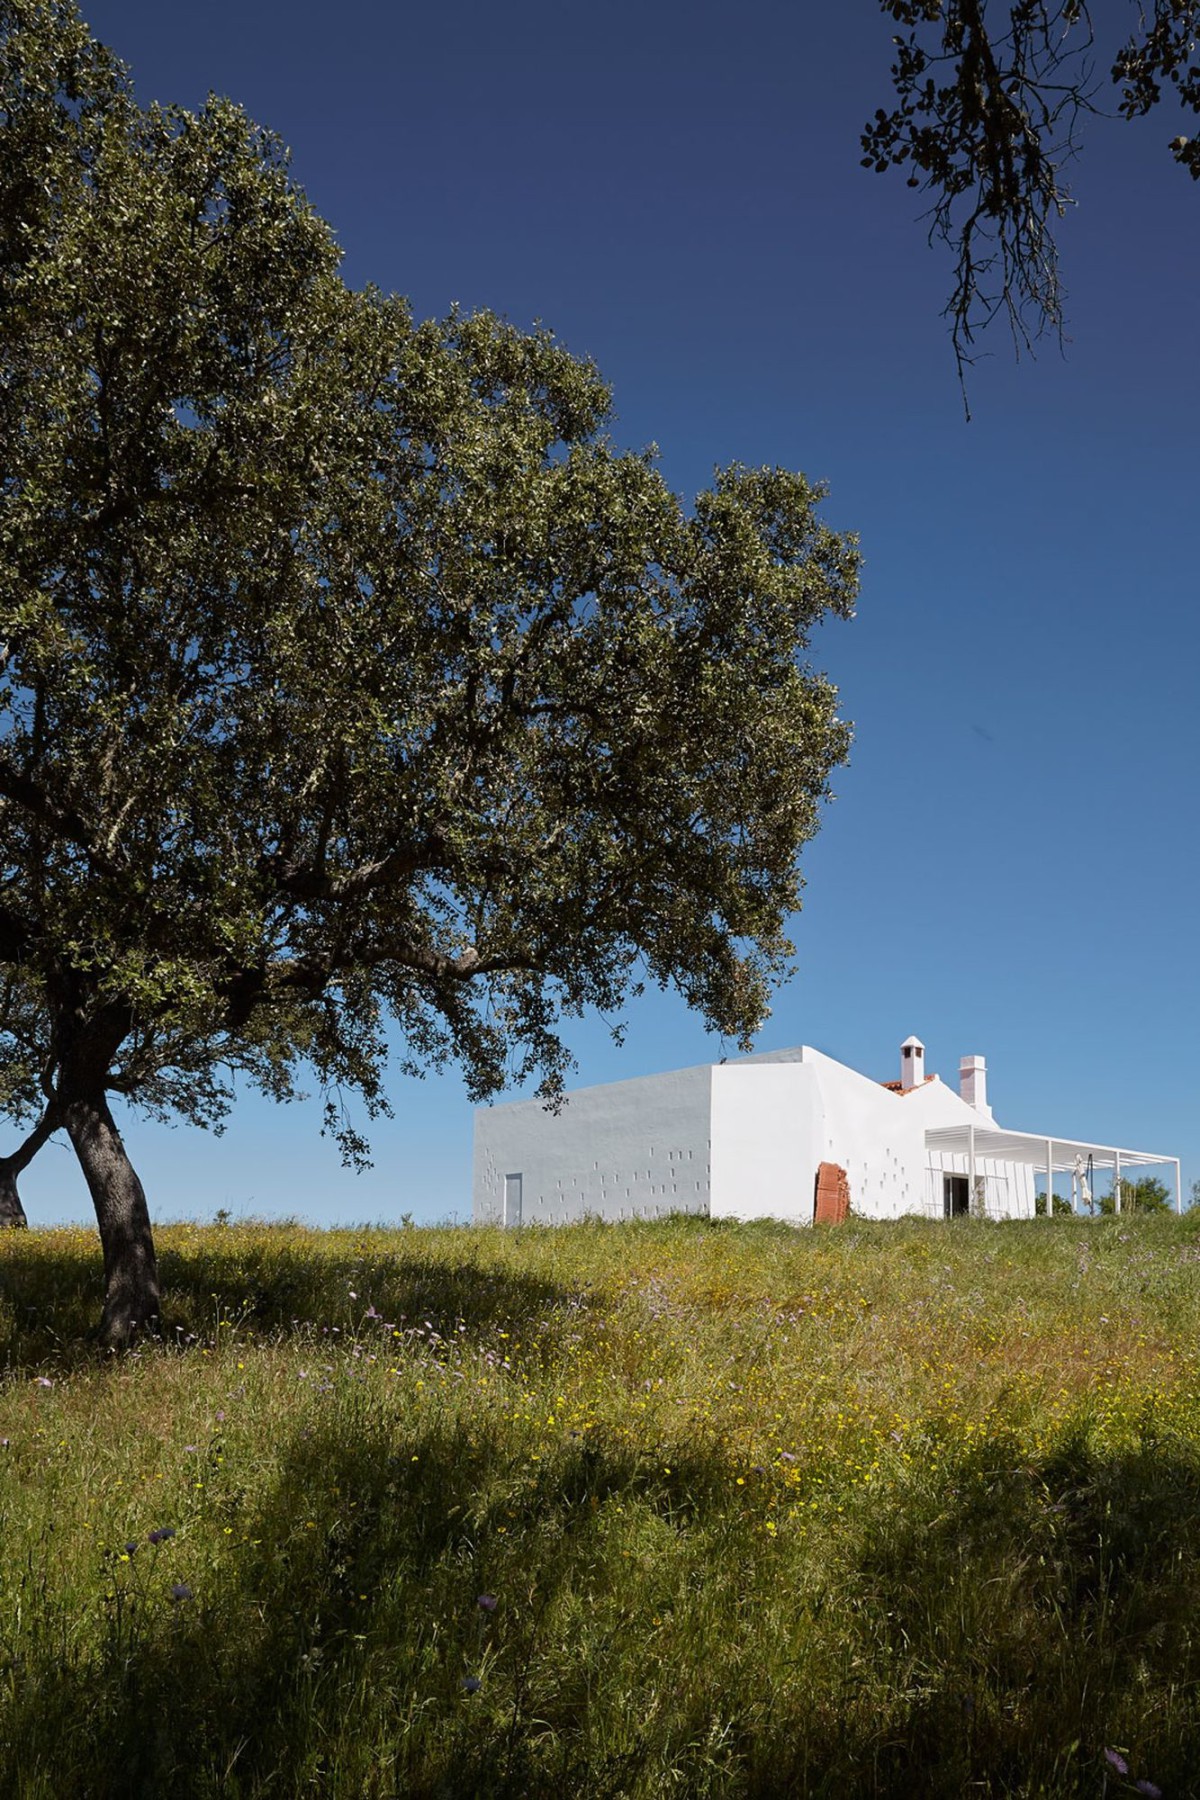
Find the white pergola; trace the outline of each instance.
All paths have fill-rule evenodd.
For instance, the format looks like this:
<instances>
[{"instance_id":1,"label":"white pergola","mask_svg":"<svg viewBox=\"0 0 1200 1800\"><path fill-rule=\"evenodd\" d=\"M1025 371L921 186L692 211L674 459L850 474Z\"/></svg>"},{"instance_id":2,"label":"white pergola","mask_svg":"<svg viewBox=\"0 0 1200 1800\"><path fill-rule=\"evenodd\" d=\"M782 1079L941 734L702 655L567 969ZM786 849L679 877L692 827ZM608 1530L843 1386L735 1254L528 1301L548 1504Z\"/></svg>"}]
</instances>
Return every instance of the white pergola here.
<instances>
[{"instance_id":1,"label":"white pergola","mask_svg":"<svg viewBox=\"0 0 1200 1800\"><path fill-rule=\"evenodd\" d=\"M1056 1172L1075 1173L1091 1159L1094 1168L1112 1168L1116 1209L1120 1211L1120 1182L1124 1169L1149 1165L1170 1165L1174 1171L1176 1212L1183 1212L1180 1158L1160 1154L1011 1131L994 1126L968 1124L925 1131L926 1150L966 1156L971 1193L975 1191L976 1159L993 1159L1024 1164L1046 1173L1047 1216L1052 1216L1053 1177Z\"/></svg>"}]
</instances>

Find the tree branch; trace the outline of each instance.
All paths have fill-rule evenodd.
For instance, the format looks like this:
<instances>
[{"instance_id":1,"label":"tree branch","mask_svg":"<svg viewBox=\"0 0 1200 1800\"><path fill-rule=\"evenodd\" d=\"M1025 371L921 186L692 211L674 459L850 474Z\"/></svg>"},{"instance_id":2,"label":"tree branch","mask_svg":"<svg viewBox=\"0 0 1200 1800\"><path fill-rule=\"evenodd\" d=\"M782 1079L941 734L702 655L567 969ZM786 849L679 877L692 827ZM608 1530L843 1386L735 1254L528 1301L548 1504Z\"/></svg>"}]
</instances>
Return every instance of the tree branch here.
<instances>
[{"instance_id":1,"label":"tree branch","mask_svg":"<svg viewBox=\"0 0 1200 1800\"><path fill-rule=\"evenodd\" d=\"M0 960L7 964L19 962L28 950L33 934L28 922L12 909L0 902Z\"/></svg>"},{"instance_id":2,"label":"tree branch","mask_svg":"<svg viewBox=\"0 0 1200 1800\"><path fill-rule=\"evenodd\" d=\"M73 810L65 810L57 806L36 782L0 763L0 797L19 806L60 841L68 842L83 850L96 870L107 875L115 875L118 868L96 844L82 816Z\"/></svg>"},{"instance_id":3,"label":"tree branch","mask_svg":"<svg viewBox=\"0 0 1200 1800\"><path fill-rule=\"evenodd\" d=\"M50 1100L34 1129L16 1151L7 1156L0 1157L0 1170L12 1177L19 1175L32 1161L40 1149L59 1127L57 1102Z\"/></svg>"}]
</instances>

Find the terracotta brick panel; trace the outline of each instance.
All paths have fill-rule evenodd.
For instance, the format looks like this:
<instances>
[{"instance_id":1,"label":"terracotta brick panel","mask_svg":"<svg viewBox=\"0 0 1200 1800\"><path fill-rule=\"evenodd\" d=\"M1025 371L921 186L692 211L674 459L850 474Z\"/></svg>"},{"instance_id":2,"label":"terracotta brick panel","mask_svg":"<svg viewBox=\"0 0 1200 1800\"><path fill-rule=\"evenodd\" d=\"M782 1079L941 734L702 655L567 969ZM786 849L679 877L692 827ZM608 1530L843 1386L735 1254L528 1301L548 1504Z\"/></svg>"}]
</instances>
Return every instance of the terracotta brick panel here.
<instances>
[{"instance_id":1,"label":"terracotta brick panel","mask_svg":"<svg viewBox=\"0 0 1200 1800\"><path fill-rule=\"evenodd\" d=\"M844 1223L850 1212L850 1192L848 1179L845 1169L838 1165L823 1161L818 1168L815 1187L814 1222L836 1224Z\"/></svg>"}]
</instances>

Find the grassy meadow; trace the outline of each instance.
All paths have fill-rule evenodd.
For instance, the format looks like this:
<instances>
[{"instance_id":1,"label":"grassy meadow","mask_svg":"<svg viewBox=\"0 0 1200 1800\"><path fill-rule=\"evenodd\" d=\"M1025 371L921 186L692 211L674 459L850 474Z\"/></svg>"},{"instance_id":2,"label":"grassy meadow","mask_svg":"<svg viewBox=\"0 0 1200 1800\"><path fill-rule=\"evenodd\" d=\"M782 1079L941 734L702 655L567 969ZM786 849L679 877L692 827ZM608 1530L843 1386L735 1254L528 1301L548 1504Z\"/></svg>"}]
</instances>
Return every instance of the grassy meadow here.
<instances>
[{"instance_id":1,"label":"grassy meadow","mask_svg":"<svg viewBox=\"0 0 1200 1800\"><path fill-rule=\"evenodd\" d=\"M0 1793L25 1800L293 1796L429 1797L888 1796L1200 1794L1200 1218L789 1227L687 1220L510 1232L180 1225L159 1233L168 1341L103 1359L86 1338L98 1310L99 1254L90 1232L32 1232L0 1238Z\"/></svg>"}]
</instances>

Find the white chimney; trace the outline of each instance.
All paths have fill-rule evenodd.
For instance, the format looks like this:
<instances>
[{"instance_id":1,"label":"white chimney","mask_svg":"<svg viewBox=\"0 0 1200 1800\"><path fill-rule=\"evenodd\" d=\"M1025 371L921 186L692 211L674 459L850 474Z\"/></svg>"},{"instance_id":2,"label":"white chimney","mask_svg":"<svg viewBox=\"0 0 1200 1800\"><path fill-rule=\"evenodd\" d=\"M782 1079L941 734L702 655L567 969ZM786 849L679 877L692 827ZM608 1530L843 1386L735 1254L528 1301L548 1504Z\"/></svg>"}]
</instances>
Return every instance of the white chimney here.
<instances>
[{"instance_id":1,"label":"white chimney","mask_svg":"<svg viewBox=\"0 0 1200 1800\"><path fill-rule=\"evenodd\" d=\"M901 1070L900 1079L902 1092L907 1092L923 1084L925 1078L924 1063L924 1045L914 1036L909 1036L901 1046Z\"/></svg>"},{"instance_id":2,"label":"white chimney","mask_svg":"<svg viewBox=\"0 0 1200 1800\"><path fill-rule=\"evenodd\" d=\"M959 1088L961 1098L976 1110L990 1119L992 1115L987 1100L985 1059L977 1054L960 1058Z\"/></svg>"}]
</instances>

